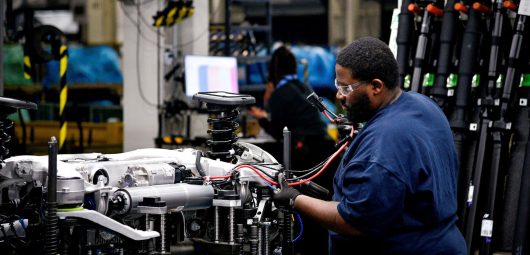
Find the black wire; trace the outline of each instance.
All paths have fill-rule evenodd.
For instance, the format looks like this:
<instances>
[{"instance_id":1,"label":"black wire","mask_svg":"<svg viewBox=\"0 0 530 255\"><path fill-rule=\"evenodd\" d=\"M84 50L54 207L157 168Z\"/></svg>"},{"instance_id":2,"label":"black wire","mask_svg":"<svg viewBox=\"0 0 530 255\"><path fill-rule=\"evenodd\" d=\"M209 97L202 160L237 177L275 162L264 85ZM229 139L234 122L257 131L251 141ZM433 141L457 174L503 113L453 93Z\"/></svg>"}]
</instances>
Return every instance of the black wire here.
<instances>
[{"instance_id":1,"label":"black wire","mask_svg":"<svg viewBox=\"0 0 530 255\"><path fill-rule=\"evenodd\" d=\"M140 21L136 23L137 28L136 49L136 58L137 84L139 91L139 93L142 99L147 105L157 107L157 105L152 103L148 100L144 94L141 83L140 66L140 38L141 32ZM137 19L139 19L139 12L138 15Z\"/></svg>"},{"instance_id":2,"label":"black wire","mask_svg":"<svg viewBox=\"0 0 530 255\"><path fill-rule=\"evenodd\" d=\"M324 163L322 163L312 168L314 169L306 173L301 176L298 176L294 178L286 179L288 181L297 181L306 178L306 177L311 175L318 171L323 167Z\"/></svg>"},{"instance_id":3,"label":"black wire","mask_svg":"<svg viewBox=\"0 0 530 255\"><path fill-rule=\"evenodd\" d=\"M284 171L293 172L305 172L305 174L294 178L286 179L286 181L291 182L300 180L306 177L311 175L316 172L320 170L323 166L331 157L331 156L326 159L315 166L309 169L305 170L286 170ZM271 179L275 179L275 177L274 177L262 169L260 168L262 167L269 168L267 169L277 170L275 169L264 165L254 164L245 164L252 166ZM236 168L234 167L233 171Z\"/></svg>"},{"instance_id":4,"label":"black wire","mask_svg":"<svg viewBox=\"0 0 530 255\"><path fill-rule=\"evenodd\" d=\"M189 41L178 45L173 49L181 49L185 46L187 46L194 43L208 33L210 29L208 28L207 28L196 37ZM127 18L128 18L130 22L137 26L139 22L136 21L131 17L123 3L122 1L121 3L121 7L126 17ZM141 37L148 42L154 45L158 45L157 44L156 42L151 40L138 30L138 33L139 31ZM144 19L143 15L140 15L142 21L153 31L156 31L151 28L152 24L148 24ZM212 15L216 14L221 9L221 5L219 5L212 13ZM141 5L144 3L140 4Z\"/></svg>"},{"instance_id":5,"label":"black wire","mask_svg":"<svg viewBox=\"0 0 530 255\"><path fill-rule=\"evenodd\" d=\"M158 32L158 29L155 29L150 26L154 26L153 25L148 23L144 16L142 15L140 7L140 4L136 4L137 12L139 15L141 19L140 19L150 30L154 32Z\"/></svg>"},{"instance_id":6,"label":"black wire","mask_svg":"<svg viewBox=\"0 0 530 255\"><path fill-rule=\"evenodd\" d=\"M319 163L313 167L305 170L285 170L285 172L299 173L303 173L315 171L317 169L318 169L326 163L331 157L332 156L330 156L323 161Z\"/></svg>"},{"instance_id":7,"label":"black wire","mask_svg":"<svg viewBox=\"0 0 530 255\"><path fill-rule=\"evenodd\" d=\"M138 27L139 24L130 16L130 14L126 11L123 3L121 3L121 7L124 14L129 21L133 24ZM150 43L154 45L156 45L156 42L151 40L144 35L141 31L137 29L137 31L143 39Z\"/></svg>"}]
</instances>

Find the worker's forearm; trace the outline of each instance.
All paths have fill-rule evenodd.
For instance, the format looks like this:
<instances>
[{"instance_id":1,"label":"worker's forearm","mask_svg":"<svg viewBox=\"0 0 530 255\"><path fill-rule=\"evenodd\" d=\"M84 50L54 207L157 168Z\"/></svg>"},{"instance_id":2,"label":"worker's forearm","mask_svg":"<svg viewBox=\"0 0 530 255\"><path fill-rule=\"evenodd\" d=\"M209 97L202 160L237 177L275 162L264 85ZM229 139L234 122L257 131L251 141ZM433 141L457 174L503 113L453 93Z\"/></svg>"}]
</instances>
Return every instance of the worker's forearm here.
<instances>
[{"instance_id":1,"label":"worker's forearm","mask_svg":"<svg viewBox=\"0 0 530 255\"><path fill-rule=\"evenodd\" d=\"M350 235L359 235L362 233L345 221L339 213L337 208L338 202L332 201L327 201L321 200L307 196L303 195L299 195L295 200L294 209L309 217L314 219L322 225L327 228L333 231L341 234Z\"/></svg>"}]
</instances>

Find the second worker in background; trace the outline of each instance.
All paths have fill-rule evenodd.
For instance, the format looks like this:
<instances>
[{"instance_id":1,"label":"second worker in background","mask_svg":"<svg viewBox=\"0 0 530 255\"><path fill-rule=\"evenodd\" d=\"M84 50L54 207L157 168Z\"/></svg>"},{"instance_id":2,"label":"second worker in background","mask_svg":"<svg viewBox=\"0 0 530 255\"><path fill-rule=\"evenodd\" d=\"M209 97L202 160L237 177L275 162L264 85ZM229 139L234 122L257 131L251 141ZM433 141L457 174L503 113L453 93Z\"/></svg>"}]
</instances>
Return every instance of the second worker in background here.
<instances>
[{"instance_id":1,"label":"second worker in background","mask_svg":"<svg viewBox=\"0 0 530 255\"><path fill-rule=\"evenodd\" d=\"M304 170L313 167L323 161L335 151L334 142L327 133L327 126L321 118L320 113L305 98L314 91L308 86L297 79L297 64L295 56L287 47L281 46L272 54L268 69L268 80L263 100L268 111L255 107L250 108L249 114L258 119L260 126L278 142L282 141L284 126L291 130L292 152L291 169ZM316 223L304 217L304 225L305 229L301 239L295 246L295 251L304 254L327 254L327 247L322 244L322 240L327 240L327 231ZM329 166L329 169L313 181L327 189L331 192L335 166ZM282 154L278 149L273 155L279 159Z\"/></svg>"}]
</instances>

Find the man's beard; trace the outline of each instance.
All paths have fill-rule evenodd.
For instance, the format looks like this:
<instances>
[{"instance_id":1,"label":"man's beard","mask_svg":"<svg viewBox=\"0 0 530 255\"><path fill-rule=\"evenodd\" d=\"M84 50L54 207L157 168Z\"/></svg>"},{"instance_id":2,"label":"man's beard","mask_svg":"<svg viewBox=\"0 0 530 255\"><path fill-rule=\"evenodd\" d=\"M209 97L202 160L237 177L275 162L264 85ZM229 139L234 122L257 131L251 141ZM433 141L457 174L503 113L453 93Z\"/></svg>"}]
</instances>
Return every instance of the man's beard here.
<instances>
[{"instance_id":1,"label":"man's beard","mask_svg":"<svg viewBox=\"0 0 530 255\"><path fill-rule=\"evenodd\" d=\"M365 93L364 93L357 98L356 97L356 102L349 106L347 110L347 115L348 119L354 123L360 123L368 121L373 116L375 112L371 107L371 103L369 98L367 94Z\"/></svg>"}]
</instances>

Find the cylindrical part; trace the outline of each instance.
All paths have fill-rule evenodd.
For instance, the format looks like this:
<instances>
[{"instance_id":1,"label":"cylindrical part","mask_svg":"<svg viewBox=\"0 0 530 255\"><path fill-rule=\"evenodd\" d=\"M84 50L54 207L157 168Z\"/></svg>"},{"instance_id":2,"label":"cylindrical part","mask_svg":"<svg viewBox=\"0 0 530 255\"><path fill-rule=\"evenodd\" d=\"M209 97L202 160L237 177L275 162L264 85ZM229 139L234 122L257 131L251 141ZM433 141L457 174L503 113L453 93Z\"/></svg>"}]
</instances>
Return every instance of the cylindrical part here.
<instances>
[{"instance_id":1,"label":"cylindrical part","mask_svg":"<svg viewBox=\"0 0 530 255\"><path fill-rule=\"evenodd\" d=\"M249 238L251 254L257 254L258 248L259 250L258 241L258 228L256 225L252 225L251 227L250 225L250 238Z\"/></svg>"},{"instance_id":2,"label":"cylindrical part","mask_svg":"<svg viewBox=\"0 0 530 255\"><path fill-rule=\"evenodd\" d=\"M237 224L236 227L236 233L237 237L236 239L236 243L240 244L239 248L240 246L239 252L240 254L244 254L244 244L243 246L244 238L244 225L242 224Z\"/></svg>"},{"instance_id":3,"label":"cylindrical part","mask_svg":"<svg viewBox=\"0 0 530 255\"><path fill-rule=\"evenodd\" d=\"M263 228L264 230L264 235L263 237L264 241L263 240L264 253L262 254L266 255L269 255L270 253L270 245L269 240L270 232L269 234L270 226L267 222L267 224L265 224Z\"/></svg>"},{"instance_id":4,"label":"cylindrical part","mask_svg":"<svg viewBox=\"0 0 530 255\"><path fill-rule=\"evenodd\" d=\"M150 227L150 225L149 214L145 214L145 231L147 231L151 230Z\"/></svg>"},{"instance_id":5,"label":"cylindrical part","mask_svg":"<svg viewBox=\"0 0 530 255\"><path fill-rule=\"evenodd\" d=\"M283 235L282 250L282 254L285 255L290 255L294 254L294 249L292 239L292 222L291 220L292 216L292 212L286 211L284 212L283 225Z\"/></svg>"},{"instance_id":6,"label":"cylindrical part","mask_svg":"<svg viewBox=\"0 0 530 255\"><path fill-rule=\"evenodd\" d=\"M286 126L285 128L284 126L283 133L283 140L284 138L283 145L283 157L284 169L289 170L291 169L291 133ZM290 178L291 177L289 172L285 172L286 178Z\"/></svg>"},{"instance_id":7,"label":"cylindrical part","mask_svg":"<svg viewBox=\"0 0 530 255\"><path fill-rule=\"evenodd\" d=\"M261 226L258 230L258 251L257 255L262 255L263 245L263 237L262 230Z\"/></svg>"},{"instance_id":8,"label":"cylindrical part","mask_svg":"<svg viewBox=\"0 0 530 255\"><path fill-rule=\"evenodd\" d=\"M163 255L166 251L165 246L166 246L165 241L165 214L161 214L160 217L160 229L161 247L161 252Z\"/></svg>"},{"instance_id":9,"label":"cylindrical part","mask_svg":"<svg viewBox=\"0 0 530 255\"><path fill-rule=\"evenodd\" d=\"M55 137L51 137L51 138L48 144L48 159L49 163L48 168L48 181L47 192L48 194L46 222L45 241L45 254L54 255L58 253L58 228L57 205L56 201L57 199L57 195L56 191L57 183L57 141Z\"/></svg>"},{"instance_id":10,"label":"cylindrical part","mask_svg":"<svg viewBox=\"0 0 530 255\"><path fill-rule=\"evenodd\" d=\"M229 207L229 242L230 244L234 243L234 223L235 225L234 218L234 207Z\"/></svg>"},{"instance_id":11,"label":"cylindrical part","mask_svg":"<svg viewBox=\"0 0 530 255\"><path fill-rule=\"evenodd\" d=\"M219 222L219 207L215 206L217 207L214 207L214 242L217 243L220 241L220 229Z\"/></svg>"},{"instance_id":12,"label":"cylindrical part","mask_svg":"<svg viewBox=\"0 0 530 255\"><path fill-rule=\"evenodd\" d=\"M122 215L138 213L137 210L138 203L142 201L144 197L160 197L160 200L165 201L168 209L177 209L185 211L188 210L192 210L205 209L211 207L214 195L214 191L212 186L195 185L180 183L176 184L162 185L139 187L135 187L119 189L114 193L114 197L121 197L123 200L123 204L117 209L117 213Z\"/></svg>"},{"instance_id":13,"label":"cylindrical part","mask_svg":"<svg viewBox=\"0 0 530 255\"><path fill-rule=\"evenodd\" d=\"M56 191L57 183L57 155L58 151L57 146L57 141L55 137L51 137L49 142L48 145L48 180L47 191L48 189L48 194L47 198L49 203L55 203L57 200L57 195Z\"/></svg>"}]
</instances>

